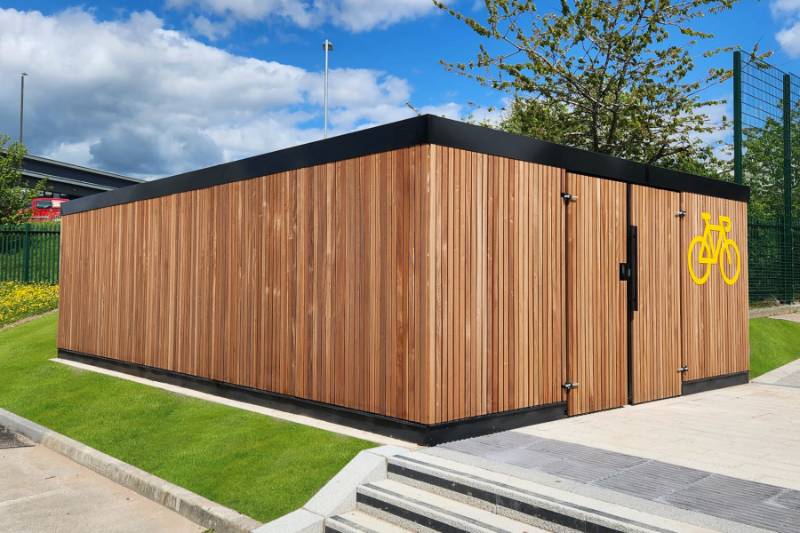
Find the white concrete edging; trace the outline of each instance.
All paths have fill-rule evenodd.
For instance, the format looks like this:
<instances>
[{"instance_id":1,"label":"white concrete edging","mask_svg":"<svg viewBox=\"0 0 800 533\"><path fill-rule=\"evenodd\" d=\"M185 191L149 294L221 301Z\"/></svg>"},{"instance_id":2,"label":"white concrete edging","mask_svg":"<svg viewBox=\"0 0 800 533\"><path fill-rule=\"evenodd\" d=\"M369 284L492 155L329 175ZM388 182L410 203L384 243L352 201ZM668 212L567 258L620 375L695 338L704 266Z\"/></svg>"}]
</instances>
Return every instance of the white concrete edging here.
<instances>
[{"instance_id":1,"label":"white concrete edging","mask_svg":"<svg viewBox=\"0 0 800 533\"><path fill-rule=\"evenodd\" d=\"M259 527L261 523L249 517L144 471L6 410L0 408L0 424L12 431L16 432L129 489L176 512L195 523L220 533L242 533L249 532Z\"/></svg>"},{"instance_id":2,"label":"white concrete edging","mask_svg":"<svg viewBox=\"0 0 800 533\"><path fill-rule=\"evenodd\" d=\"M322 533L324 529L324 521L328 517L354 510L356 506L356 488L365 483L381 480L387 477L388 458L401 453L408 453L408 449L396 446L387 445L360 452L306 503L302 508L287 514L256 529L253 533Z\"/></svg>"},{"instance_id":3,"label":"white concrete edging","mask_svg":"<svg viewBox=\"0 0 800 533\"><path fill-rule=\"evenodd\" d=\"M758 318L769 317L777 315L797 313L800 312L800 304L786 304L782 305L777 305L768 307L754 308L749 308L749 319Z\"/></svg>"}]
</instances>

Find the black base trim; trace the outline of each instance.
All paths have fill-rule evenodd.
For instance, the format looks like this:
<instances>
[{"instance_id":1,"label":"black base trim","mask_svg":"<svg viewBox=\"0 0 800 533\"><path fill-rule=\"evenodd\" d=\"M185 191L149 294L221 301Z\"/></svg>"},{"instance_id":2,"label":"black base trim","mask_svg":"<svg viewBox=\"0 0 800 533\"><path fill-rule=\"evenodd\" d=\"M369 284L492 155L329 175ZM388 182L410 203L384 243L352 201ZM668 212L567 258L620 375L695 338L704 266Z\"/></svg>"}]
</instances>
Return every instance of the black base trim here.
<instances>
[{"instance_id":1,"label":"black base trim","mask_svg":"<svg viewBox=\"0 0 800 533\"><path fill-rule=\"evenodd\" d=\"M742 372L683 382L682 385L682 395L692 394L731 386L745 384L749 382L749 371Z\"/></svg>"},{"instance_id":2,"label":"black base trim","mask_svg":"<svg viewBox=\"0 0 800 533\"><path fill-rule=\"evenodd\" d=\"M188 388L223 397L311 417L427 446L478 436L559 419L566 417L566 403L562 402L462 419L438 424L428 425L302 398L252 388L129 362L58 348L58 356L63 359L74 361Z\"/></svg>"}]
</instances>

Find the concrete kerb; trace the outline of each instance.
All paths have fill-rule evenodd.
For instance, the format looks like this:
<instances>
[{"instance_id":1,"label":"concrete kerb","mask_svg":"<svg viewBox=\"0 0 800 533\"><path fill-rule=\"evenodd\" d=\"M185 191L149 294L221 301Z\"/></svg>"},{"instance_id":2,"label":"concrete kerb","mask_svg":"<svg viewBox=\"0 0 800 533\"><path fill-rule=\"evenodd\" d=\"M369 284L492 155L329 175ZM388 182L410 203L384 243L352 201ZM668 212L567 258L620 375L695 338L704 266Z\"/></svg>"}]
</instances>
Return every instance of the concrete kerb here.
<instances>
[{"instance_id":1,"label":"concrete kerb","mask_svg":"<svg viewBox=\"0 0 800 533\"><path fill-rule=\"evenodd\" d=\"M199 525L223 533L240 533L249 532L261 526L260 522L144 471L8 411L0 408L0 424L40 444L61 454L77 463L174 511Z\"/></svg>"},{"instance_id":2,"label":"concrete kerb","mask_svg":"<svg viewBox=\"0 0 800 533\"><path fill-rule=\"evenodd\" d=\"M767 307L755 308L751 308L749 311L749 318L758 318L769 317L778 315L796 313L800 312L800 304L789 304L787 305L779 305Z\"/></svg>"},{"instance_id":3,"label":"concrete kerb","mask_svg":"<svg viewBox=\"0 0 800 533\"><path fill-rule=\"evenodd\" d=\"M356 506L356 489L362 484L387 478L388 459L395 455L408 452L408 449L387 445L360 452L300 509L261 526L253 533L322 533L324 529L324 522L326 518L354 510Z\"/></svg>"}]
</instances>

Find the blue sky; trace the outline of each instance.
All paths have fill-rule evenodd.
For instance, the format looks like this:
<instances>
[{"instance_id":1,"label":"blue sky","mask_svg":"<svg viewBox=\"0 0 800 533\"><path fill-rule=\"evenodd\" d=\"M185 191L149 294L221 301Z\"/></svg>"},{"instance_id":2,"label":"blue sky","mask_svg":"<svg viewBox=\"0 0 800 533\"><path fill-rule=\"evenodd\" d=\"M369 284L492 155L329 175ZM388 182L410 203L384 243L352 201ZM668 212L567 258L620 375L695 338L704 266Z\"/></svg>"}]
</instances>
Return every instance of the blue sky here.
<instances>
[{"instance_id":1,"label":"blue sky","mask_svg":"<svg viewBox=\"0 0 800 533\"><path fill-rule=\"evenodd\" d=\"M438 60L466 60L474 56L479 41L471 31L424 0L208 0L83 1L29 0L0 2L0 131L17 136L19 71L30 72L26 85L26 141L32 153L142 177L163 176L320 138L322 125L320 105L323 38L330 38L336 47L331 57L332 130L335 134L412 115L404 102L408 101L420 110L463 119L474 113L482 117L486 112L472 108L470 102L482 107L502 105L503 95L444 70ZM741 45L748 50L755 41L776 54L770 61L788 71L800 72L800 0L743 1L733 11L705 19L698 27L718 35L703 48ZM460 0L453 3L462 10L480 15L482 2ZM729 96L730 83L707 90L709 98ZM699 60L699 69L731 62L728 53L710 62ZM730 112L730 104L710 110L710 121Z\"/></svg>"}]
</instances>

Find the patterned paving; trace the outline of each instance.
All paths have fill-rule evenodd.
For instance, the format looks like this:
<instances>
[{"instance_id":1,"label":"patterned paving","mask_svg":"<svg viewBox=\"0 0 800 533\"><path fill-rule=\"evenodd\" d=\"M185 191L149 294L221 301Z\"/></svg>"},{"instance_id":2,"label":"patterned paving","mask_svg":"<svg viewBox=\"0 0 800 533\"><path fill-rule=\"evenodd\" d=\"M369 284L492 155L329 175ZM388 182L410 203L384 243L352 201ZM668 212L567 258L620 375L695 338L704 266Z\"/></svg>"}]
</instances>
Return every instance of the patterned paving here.
<instances>
[{"instance_id":1,"label":"patterned paving","mask_svg":"<svg viewBox=\"0 0 800 533\"><path fill-rule=\"evenodd\" d=\"M490 460L556 476L688 510L698 512L747 525L782 532L800 532L800 491L666 463L661 461L633 456L572 443L515 432L504 432L497 434L444 444L440 447Z\"/></svg>"}]
</instances>

